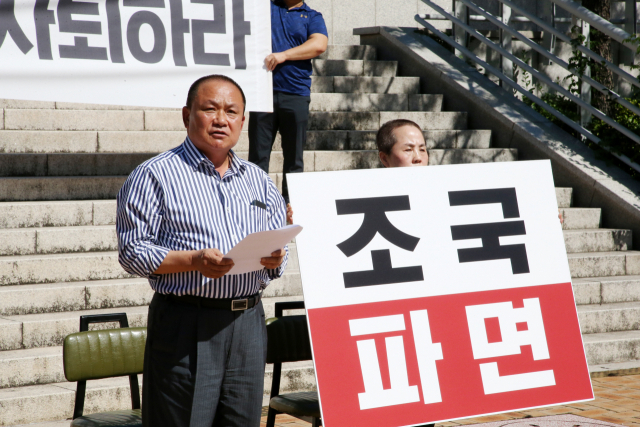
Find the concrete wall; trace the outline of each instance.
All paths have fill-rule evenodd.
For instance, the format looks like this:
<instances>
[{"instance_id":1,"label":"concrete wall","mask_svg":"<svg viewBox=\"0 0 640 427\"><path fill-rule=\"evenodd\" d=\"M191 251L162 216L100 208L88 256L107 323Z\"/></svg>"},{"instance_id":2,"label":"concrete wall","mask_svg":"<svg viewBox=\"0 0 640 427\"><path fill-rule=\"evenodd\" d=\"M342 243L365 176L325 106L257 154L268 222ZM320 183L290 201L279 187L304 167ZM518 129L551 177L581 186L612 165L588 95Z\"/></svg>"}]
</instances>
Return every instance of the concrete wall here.
<instances>
[{"instance_id":1,"label":"concrete wall","mask_svg":"<svg viewBox=\"0 0 640 427\"><path fill-rule=\"evenodd\" d=\"M413 17L417 14L433 13L433 11L420 0L305 0L310 7L319 11L323 14L328 28L330 44L359 44L359 38L353 35L353 28L385 25L383 26L419 27ZM451 10L451 0L435 0L438 4L447 10Z\"/></svg>"}]
</instances>

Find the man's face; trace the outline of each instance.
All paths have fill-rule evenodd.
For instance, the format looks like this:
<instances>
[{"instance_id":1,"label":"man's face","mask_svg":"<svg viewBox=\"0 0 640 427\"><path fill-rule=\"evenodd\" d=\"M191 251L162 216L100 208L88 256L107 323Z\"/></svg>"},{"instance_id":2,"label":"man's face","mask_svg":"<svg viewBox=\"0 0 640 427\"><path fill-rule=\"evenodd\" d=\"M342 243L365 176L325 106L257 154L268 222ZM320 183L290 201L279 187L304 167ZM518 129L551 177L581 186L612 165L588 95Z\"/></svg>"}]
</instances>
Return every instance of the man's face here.
<instances>
[{"instance_id":1,"label":"man's face","mask_svg":"<svg viewBox=\"0 0 640 427\"><path fill-rule=\"evenodd\" d=\"M424 137L421 131L412 126L402 126L393 131L396 141L389 154L381 152L379 154L380 159L385 167L428 166L428 154Z\"/></svg>"},{"instance_id":2,"label":"man's face","mask_svg":"<svg viewBox=\"0 0 640 427\"><path fill-rule=\"evenodd\" d=\"M199 87L198 92L191 106L183 108L183 120L190 139L205 155L226 154L238 142L245 120L244 111L244 105L240 91L232 84L225 81L215 80L209 80L202 83Z\"/></svg>"}]
</instances>

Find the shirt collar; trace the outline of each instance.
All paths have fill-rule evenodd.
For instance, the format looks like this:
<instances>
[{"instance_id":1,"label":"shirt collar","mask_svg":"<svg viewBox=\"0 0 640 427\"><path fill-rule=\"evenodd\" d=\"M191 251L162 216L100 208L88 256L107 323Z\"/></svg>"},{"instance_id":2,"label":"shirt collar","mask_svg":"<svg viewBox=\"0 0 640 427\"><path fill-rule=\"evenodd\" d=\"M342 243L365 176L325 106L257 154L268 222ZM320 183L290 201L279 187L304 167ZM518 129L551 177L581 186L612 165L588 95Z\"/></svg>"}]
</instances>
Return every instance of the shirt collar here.
<instances>
[{"instance_id":1,"label":"shirt collar","mask_svg":"<svg viewBox=\"0 0 640 427\"><path fill-rule=\"evenodd\" d=\"M185 158L188 164L195 170L199 168L201 164L209 165L209 167L215 169L213 164L193 143L188 136L187 136L183 145L184 147ZM240 173L246 169L246 166L233 150L230 150L230 157L229 170L231 175Z\"/></svg>"}]
</instances>

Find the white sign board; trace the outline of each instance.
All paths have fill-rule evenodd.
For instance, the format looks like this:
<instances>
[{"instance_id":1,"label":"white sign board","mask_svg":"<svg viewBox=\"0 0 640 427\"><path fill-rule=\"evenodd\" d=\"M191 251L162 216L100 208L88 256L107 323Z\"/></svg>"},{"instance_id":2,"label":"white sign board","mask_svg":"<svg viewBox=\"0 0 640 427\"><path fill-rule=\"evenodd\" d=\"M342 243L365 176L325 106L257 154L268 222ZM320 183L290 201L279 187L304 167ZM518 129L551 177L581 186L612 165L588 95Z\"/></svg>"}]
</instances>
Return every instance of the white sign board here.
<instances>
[{"instance_id":1,"label":"white sign board","mask_svg":"<svg viewBox=\"0 0 640 427\"><path fill-rule=\"evenodd\" d=\"M1 0L0 12L0 98L28 100L178 108L184 106L189 85L200 77L211 74L223 74L237 81L246 93L248 111L272 111L272 77L264 65L264 59L271 51L270 4L265 0Z\"/></svg>"},{"instance_id":2,"label":"white sign board","mask_svg":"<svg viewBox=\"0 0 640 427\"><path fill-rule=\"evenodd\" d=\"M287 177L295 221L306 228L296 239L324 426L406 426L590 399L593 395L578 320L549 161L537 161L293 174Z\"/></svg>"}]
</instances>

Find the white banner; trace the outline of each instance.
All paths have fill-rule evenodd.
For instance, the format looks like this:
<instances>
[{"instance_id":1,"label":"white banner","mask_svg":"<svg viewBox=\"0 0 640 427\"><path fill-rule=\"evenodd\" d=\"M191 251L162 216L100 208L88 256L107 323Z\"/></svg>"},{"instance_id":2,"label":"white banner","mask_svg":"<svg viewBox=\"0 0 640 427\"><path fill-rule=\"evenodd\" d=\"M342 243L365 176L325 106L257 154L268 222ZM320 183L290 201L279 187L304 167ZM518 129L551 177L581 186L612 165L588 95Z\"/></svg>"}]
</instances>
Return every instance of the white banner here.
<instances>
[{"instance_id":1,"label":"white banner","mask_svg":"<svg viewBox=\"0 0 640 427\"><path fill-rule=\"evenodd\" d=\"M237 81L246 93L248 111L272 111L272 76L264 66L264 59L271 51L270 4L267 0L0 0L0 98L12 99L176 108L184 106L189 86L198 78L210 74L223 74Z\"/></svg>"}]
</instances>

